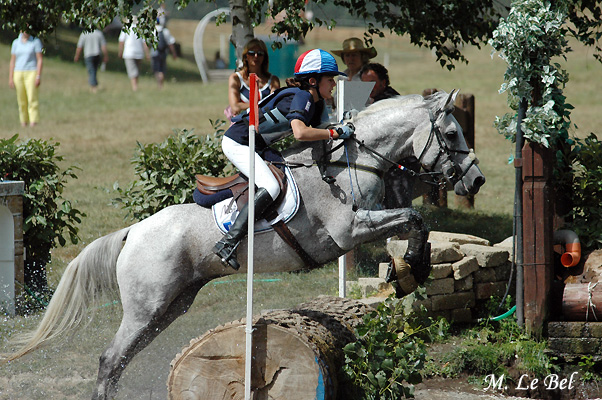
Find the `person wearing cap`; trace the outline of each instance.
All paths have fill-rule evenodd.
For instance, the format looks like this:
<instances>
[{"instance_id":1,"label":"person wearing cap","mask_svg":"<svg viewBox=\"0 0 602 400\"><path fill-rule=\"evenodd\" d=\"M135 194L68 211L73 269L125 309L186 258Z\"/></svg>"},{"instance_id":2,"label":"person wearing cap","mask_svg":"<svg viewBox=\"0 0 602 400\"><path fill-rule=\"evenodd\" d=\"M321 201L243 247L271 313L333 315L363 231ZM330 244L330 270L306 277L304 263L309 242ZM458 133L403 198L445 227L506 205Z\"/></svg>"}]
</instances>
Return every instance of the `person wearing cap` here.
<instances>
[{"instance_id":1,"label":"person wearing cap","mask_svg":"<svg viewBox=\"0 0 602 400\"><path fill-rule=\"evenodd\" d=\"M362 81L367 82L374 82L375 84L370 94L370 103L400 95L397 91L391 87L387 68L378 63L368 63L362 67L358 75L359 75Z\"/></svg>"},{"instance_id":2,"label":"person wearing cap","mask_svg":"<svg viewBox=\"0 0 602 400\"><path fill-rule=\"evenodd\" d=\"M255 172L257 191L254 199L248 201L254 203L256 220L261 219L266 210L280 194L279 184L263 159L271 160L282 157L268 146L280 132L285 137L291 130L296 140L309 141L343 139L349 138L355 132L352 124L340 124L331 129L318 128L326 119L324 100L332 98L332 91L336 85L333 77L346 74L339 71L336 61L332 55L321 49L313 49L302 54L295 63L294 78L287 79L288 87L277 90L260 103L258 132L256 134ZM249 176L251 172L249 162L249 116L248 112L233 118L234 124L226 131L222 140L222 148L224 153L236 168L245 176ZM236 219L222 239L217 242L213 250L225 265L238 270L240 266L236 258L236 248L247 232L248 204L240 210Z\"/></svg>"},{"instance_id":3,"label":"person wearing cap","mask_svg":"<svg viewBox=\"0 0 602 400\"><path fill-rule=\"evenodd\" d=\"M343 72L348 76L348 80L353 81L361 81L359 72L363 65L367 64L371 58L376 57L377 53L376 49L373 47L366 48L362 40L353 36L343 41L342 50L333 50L332 52L342 58L343 62L348 68Z\"/></svg>"}]
</instances>

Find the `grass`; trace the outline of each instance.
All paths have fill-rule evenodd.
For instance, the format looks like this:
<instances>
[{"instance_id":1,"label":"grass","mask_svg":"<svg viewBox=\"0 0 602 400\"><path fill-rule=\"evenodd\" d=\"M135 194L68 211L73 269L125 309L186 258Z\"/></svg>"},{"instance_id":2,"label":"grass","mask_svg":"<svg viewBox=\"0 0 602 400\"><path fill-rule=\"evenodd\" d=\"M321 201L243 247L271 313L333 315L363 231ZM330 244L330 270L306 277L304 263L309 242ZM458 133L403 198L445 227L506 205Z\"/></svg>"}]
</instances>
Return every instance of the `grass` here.
<instances>
[{"instance_id":1,"label":"grass","mask_svg":"<svg viewBox=\"0 0 602 400\"><path fill-rule=\"evenodd\" d=\"M80 224L82 243L54 249L49 270L49 284L55 287L66 264L94 239L127 225L123 211L110 206L113 183L118 180L124 187L134 176L130 161L137 143L161 142L174 128L193 129L198 133L211 132L210 119L222 118L227 101L226 81L202 83L192 53L192 36L198 22L171 20L169 28L182 45L184 57L169 61L165 90L159 91L146 62L137 94L131 91L122 61L118 59L116 38L109 38L110 61L106 71L99 74L101 89L95 96L88 92L85 67L72 62L77 32L61 30L48 42L40 93L41 124L34 128L20 128L15 93L6 87L0 93L0 136L7 137L17 133L23 138L53 139L61 143L59 151L65 158L65 164L79 166L78 180L69 181L64 197L76 201L76 206L89 216ZM388 64L393 87L403 94L420 93L425 89L434 87L448 91L456 87L476 97L476 151L487 182L475 199L475 210L458 210L451 195L451 210L421 209L431 229L471 233L495 242L509 236L514 190L514 168L507 162L515 146L501 137L492 126L494 118L507 112L506 96L497 93L506 67L500 59L490 57L490 49L465 48L470 64L460 65L453 71L441 70L429 50L413 47L406 39L394 37L374 40L379 54L374 61ZM98 357L116 330L121 314L118 305L98 309L95 322L65 339L8 366L0 366L0 399L20 397L32 399L88 397L94 385ZM189 340L216 326L243 317L245 306L245 282L232 282L221 284L211 284L203 288L187 316L179 319L135 359L125 372L119 398L165 398L165 385L170 361ZM337 294L336 271L333 266L307 274L276 274L257 278L277 278L281 281L256 283L256 309L289 307L321 294ZM566 64L572 77L565 94L574 106L573 120L581 129L574 133L583 136L602 124L602 114L597 111L602 95L591 83L599 80L600 64L596 63L588 50L577 47ZM318 28L310 33L299 51L319 47L329 50L339 49L344 38L352 36L362 37L362 30L341 27L329 32ZM7 350L4 340L15 333L35 327L40 316L5 319L0 322L0 351ZM223 35L228 35L228 27L207 27L204 44L208 55L214 54ZM9 39L0 41L0 76L8 77ZM267 32L264 26L257 32Z\"/></svg>"}]
</instances>

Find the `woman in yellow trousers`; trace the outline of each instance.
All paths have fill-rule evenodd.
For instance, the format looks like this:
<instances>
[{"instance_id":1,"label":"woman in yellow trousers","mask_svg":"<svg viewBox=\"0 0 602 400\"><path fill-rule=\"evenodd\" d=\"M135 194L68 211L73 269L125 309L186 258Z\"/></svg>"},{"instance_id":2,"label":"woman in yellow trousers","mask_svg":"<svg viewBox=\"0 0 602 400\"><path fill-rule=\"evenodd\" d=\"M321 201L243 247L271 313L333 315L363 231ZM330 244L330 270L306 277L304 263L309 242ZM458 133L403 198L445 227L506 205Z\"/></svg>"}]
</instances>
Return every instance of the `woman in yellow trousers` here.
<instances>
[{"instance_id":1,"label":"woman in yellow trousers","mask_svg":"<svg viewBox=\"0 0 602 400\"><path fill-rule=\"evenodd\" d=\"M43 60L42 52L43 48L41 40L27 33L21 32L18 38L13 41L11 49L11 56L9 70L9 87L16 89L20 120L22 126L35 126L39 121L39 109L38 90L41 80L41 76Z\"/></svg>"}]
</instances>

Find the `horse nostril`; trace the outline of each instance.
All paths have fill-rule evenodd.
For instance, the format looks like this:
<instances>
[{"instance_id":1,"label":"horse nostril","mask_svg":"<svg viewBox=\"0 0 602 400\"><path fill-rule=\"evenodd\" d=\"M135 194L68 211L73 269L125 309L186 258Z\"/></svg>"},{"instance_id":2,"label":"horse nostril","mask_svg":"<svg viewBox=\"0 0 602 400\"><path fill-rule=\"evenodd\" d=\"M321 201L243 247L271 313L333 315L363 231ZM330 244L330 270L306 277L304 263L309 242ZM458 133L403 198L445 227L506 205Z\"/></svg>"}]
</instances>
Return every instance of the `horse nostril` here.
<instances>
[{"instance_id":1,"label":"horse nostril","mask_svg":"<svg viewBox=\"0 0 602 400\"><path fill-rule=\"evenodd\" d=\"M473 184L474 184L474 187L478 189L479 188L486 182L486 180L484 176L480 176L476 177Z\"/></svg>"}]
</instances>

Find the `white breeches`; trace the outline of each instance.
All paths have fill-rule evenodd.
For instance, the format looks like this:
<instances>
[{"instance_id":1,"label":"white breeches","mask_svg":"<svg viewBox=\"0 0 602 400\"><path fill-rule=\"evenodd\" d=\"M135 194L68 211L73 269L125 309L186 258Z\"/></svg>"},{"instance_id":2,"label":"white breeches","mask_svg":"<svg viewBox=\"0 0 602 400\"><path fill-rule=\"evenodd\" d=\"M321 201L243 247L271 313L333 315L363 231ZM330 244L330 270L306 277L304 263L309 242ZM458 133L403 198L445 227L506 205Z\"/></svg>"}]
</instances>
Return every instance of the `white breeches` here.
<instances>
[{"instance_id":1,"label":"white breeches","mask_svg":"<svg viewBox=\"0 0 602 400\"><path fill-rule=\"evenodd\" d=\"M228 137L224 136L222 140L222 150L226 156L238 170L246 176L249 177L251 173L249 162L249 147L238 143ZM274 201L278 197L280 190L277 180L263 159L255 152L255 183L257 187L266 189Z\"/></svg>"}]
</instances>

